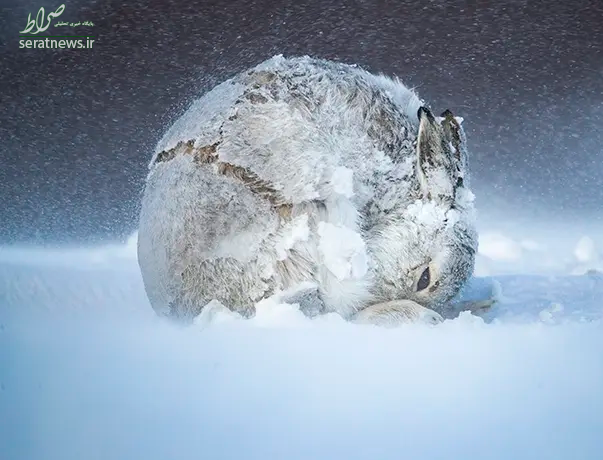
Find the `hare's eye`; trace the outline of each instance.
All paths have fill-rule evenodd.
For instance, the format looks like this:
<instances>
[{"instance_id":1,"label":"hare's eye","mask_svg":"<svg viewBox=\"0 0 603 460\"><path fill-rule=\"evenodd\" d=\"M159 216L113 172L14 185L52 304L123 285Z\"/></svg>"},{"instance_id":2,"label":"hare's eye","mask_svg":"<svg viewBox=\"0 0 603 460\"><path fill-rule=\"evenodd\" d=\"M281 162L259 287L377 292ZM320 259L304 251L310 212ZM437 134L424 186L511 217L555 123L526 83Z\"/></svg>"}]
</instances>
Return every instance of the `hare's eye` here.
<instances>
[{"instance_id":1,"label":"hare's eye","mask_svg":"<svg viewBox=\"0 0 603 460\"><path fill-rule=\"evenodd\" d=\"M422 273L417 283L417 292L425 289L429 286L430 282L430 270L428 266Z\"/></svg>"}]
</instances>

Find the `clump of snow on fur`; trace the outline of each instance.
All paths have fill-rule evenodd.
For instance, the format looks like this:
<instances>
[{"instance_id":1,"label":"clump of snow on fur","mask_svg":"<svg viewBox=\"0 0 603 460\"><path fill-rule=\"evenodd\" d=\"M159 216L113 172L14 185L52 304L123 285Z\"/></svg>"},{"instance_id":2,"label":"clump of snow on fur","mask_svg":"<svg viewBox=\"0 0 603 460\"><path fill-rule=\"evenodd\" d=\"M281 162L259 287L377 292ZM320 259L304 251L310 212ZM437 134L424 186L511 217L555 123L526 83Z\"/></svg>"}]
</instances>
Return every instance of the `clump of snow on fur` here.
<instances>
[{"instance_id":1,"label":"clump of snow on fur","mask_svg":"<svg viewBox=\"0 0 603 460\"><path fill-rule=\"evenodd\" d=\"M456 190L456 200L459 207L468 208L472 208L475 200L475 196L473 192L469 188L465 187L461 187Z\"/></svg>"},{"instance_id":2,"label":"clump of snow on fur","mask_svg":"<svg viewBox=\"0 0 603 460\"><path fill-rule=\"evenodd\" d=\"M201 314L194 319L194 324L198 327L202 329L209 326L235 320L242 320L243 318L240 314L231 310L215 299L214 299L202 308Z\"/></svg>"},{"instance_id":3,"label":"clump of snow on fur","mask_svg":"<svg viewBox=\"0 0 603 460\"><path fill-rule=\"evenodd\" d=\"M325 222L320 222L318 226L318 233L320 237L318 248L322 255L324 266L340 280L363 277L368 272L367 258L364 241L358 233L346 227Z\"/></svg>"},{"instance_id":4,"label":"clump of snow on fur","mask_svg":"<svg viewBox=\"0 0 603 460\"><path fill-rule=\"evenodd\" d=\"M334 192L344 196L348 198L352 197L354 193L353 186L353 171L347 167L339 166L334 171L331 180L332 187Z\"/></svg>"},{"instance_id":5,"label":"clump of snow on fur","mask_svg":"<svg viewBox=\"0 0 603 460\"><path fill-rule=\"evenodd\" d=\"M255 305L256 313L251 320L255 326L264 327L302 326L311 326L311 320L304 315L299 309L299 305L295 304L282 303L278 295L260 301Z\"/></svg>"},{"instance_id":6,"label":"clump of snow on fur","mask_svg":"<svg viewBox=\"0 0 603 460\"><path fill-rule=\"evenodd\" d=\"M454 210L450 210L446 207L441 206L432 201L425 202L421 200L417 200L408 206L406 214L408 218L413 220L423 228L428 227L434 228L435 227L440 227L449 215L454 218L456 214Z\"/></svg>"},{"instance_id":7,"label":"clump of snow on fur","mask_svg":"<svg viewBox=\"0 0 603 460\"><path fill-rule=\"evenodd\" d=\"M275 247L277 254L278 260L285 260L288 256L288 250L292 249L297 242L302 241L307 241L309 236L308 218L308 214L303 214L296 217L289 223L285 225L276 242Z\"/></svg>"}]
</instances>

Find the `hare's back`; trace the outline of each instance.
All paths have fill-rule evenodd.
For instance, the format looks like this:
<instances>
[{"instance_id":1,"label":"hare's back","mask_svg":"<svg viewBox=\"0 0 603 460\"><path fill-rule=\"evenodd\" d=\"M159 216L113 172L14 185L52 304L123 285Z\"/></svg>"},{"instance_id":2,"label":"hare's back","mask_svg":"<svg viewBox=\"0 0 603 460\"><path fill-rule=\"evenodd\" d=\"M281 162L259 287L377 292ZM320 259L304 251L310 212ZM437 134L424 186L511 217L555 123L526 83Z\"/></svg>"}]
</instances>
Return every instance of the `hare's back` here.
<instances>
[{"instance_id":1,"label":"hare's back","mask_svg":"<svg viewBox=\"0 0 603 460\"><path fill-rule=\"evenodd\" d=\"M187 143L196 149L213 152L210 160L238 167L274 190L279 200L293 204L314 200L323 200L341 192L342 168L353 177L354 187L360 198L369 181L374 180L376 170L385 173L401 165L411 150L416 128L414 119L408 113L421 103L412 92L393 80L375 76L352 66L308 58L287 59L275 57L219 85L199 99L169 130L159 144L153 162L160 162L171 156L170 149Z\"/></svg>"}]
</instances>

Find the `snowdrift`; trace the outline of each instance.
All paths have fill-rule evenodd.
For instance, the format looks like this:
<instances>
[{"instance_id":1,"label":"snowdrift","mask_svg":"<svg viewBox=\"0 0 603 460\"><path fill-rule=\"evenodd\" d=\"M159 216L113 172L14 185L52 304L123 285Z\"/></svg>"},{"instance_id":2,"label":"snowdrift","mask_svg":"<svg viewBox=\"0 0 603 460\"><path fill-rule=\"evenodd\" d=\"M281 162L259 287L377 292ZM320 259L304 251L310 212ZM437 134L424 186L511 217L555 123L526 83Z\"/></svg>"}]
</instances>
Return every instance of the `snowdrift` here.
<instances>
[{"instance_id":1,"label":"snowdrift","mask_svg":"<svg viewBox=\"0 0 603 460\"><path fill-rule=\"evenodd\" d=\"M409 325L390 330L349 324L333 315L309 321L293 307L264 303L253 320L243 321L224 315L182 329L155 317L145 297L135 255L135 236L124 246L64 250L0 248L0 459L157 459L174 458L401 459L603 459L603 277L596 243L587 238L553 251L542 244L485 231L482 235L476 276L462 296L480 296L497 284L501 287L500 304L481 318L466 314L437 326Z\"/></svg>"}]
</instances>

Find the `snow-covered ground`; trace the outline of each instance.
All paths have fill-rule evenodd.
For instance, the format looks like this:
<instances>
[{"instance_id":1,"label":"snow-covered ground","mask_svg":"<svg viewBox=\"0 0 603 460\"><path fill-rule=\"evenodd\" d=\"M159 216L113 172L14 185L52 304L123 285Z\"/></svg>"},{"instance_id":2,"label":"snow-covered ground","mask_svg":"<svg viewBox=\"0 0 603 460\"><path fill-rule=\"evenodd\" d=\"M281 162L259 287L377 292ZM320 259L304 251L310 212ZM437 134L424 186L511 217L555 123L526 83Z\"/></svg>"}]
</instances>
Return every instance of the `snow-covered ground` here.
<instances>
[{"instance_id":1,"label":"snow-covered ground","mask_svg":"<svg viewBox=\"0 0 603 460\"><path fill-rule=\"evenodd\" d=\"M308 321L293 308L265 303L253 320L243 321L223 316L210 324L203 321L181 329L156 318L147 302L136 262L135 235L124 245L60 250L0 247L0 459L230 459L234 458L259 459L603 459L603 272L603 233L563 229L546 234L525 228L516 233L482 225L476 275L463 297L482 297L495 285L501 287L500 302L482 318L465 314L436 326L410 325L389 329L349 324L334 316Z\"/></svg>"}]
</instances>

